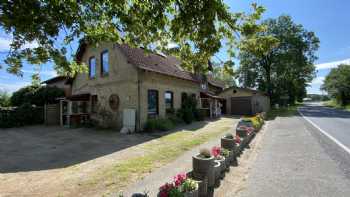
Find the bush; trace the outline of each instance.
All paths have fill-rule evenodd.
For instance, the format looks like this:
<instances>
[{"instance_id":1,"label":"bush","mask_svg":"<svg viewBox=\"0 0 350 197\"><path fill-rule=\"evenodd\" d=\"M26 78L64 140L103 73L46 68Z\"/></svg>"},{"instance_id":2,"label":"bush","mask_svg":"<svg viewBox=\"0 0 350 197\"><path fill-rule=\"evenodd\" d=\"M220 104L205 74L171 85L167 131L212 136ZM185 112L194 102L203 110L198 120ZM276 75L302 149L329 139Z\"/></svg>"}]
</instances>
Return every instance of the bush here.
<instances>
[{"instance_id":1,"label":"bush","mask_svg":"<svg viewBox=\"0 0 350 197\"><path fill-rule=\"evenodd\" d=\"M197 102L195 98L196 97L188 96L186 98L185 96L182 104L181 109L178 110L176 114L179 118L183 119L184 122L188 124L192 123L196 119L197 107ZM197 117L200 118L199 114Z\"/></svg>"},{"instance_id":2,"label":"bush","mask_svg":"<svg viewBox=\"0 0 350 197\"><path fill-rule=\"evenodd\" d=\"M33 104L38 106L42 106L45 104L50 104L57 103L57 98L62 97L64 96L64 92L63 90L56 87L52 87L42 86L43 87L37 86L35 86L31 85L33 86L29 86L19 89L18 91L14 92L11 98L11 104L14 106L20 106L26 103Z\"/></svg>"},{"instance_id":3,"label":"bush","mask_svg":"<svg viewBox=\"0 0 350 197\"><path fill-rule=\"evenodd\" d=\"M175 128L175 124L169 119L148 119L145 125L145 131L149 131L147 132L154 131L167 131L171 129Z\"/></svg>"},{"instance_id":4,"label":"bush","mask_svg":"<svg viewBox=\"0 0 350 197\"><path fill-rule=\"evenodd\" d=\"M43 108L41 107L34 107L29 104L30 103L26 103L15 109L7 110L1 110L0 113L0 127L2 128L6 128L22 126L29 125L38 124L42 124L44 121L44 115Z\"/></svg>"}]
</instances>

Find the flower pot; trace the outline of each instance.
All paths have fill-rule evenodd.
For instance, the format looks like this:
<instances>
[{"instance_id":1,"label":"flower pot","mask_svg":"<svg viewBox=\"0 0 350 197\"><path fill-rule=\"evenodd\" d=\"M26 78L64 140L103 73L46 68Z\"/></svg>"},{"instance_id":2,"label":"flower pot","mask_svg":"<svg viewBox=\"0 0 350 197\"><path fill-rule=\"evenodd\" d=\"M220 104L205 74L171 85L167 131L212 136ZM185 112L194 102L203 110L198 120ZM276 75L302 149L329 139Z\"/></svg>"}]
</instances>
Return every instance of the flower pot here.
<instances>
[{"instance_id":1,"label":"flower pot","mask_svg":"<svg viewBox=\"0 0 350 197\"><path fill-rule=\"evenodd\" d=\"M207 177L205 176L201 177L197 177L195 178L193 174L193 171L192 171L188 173L187 172L187 177L189 177L194 180L198 183L198 196L201 197L207 197L208 191Z\"/></svg>"},{"instance_id":2,"label":"flower pot","mask_svg":"<svg viewBox=\"0 0 350 197\"><path fill-rule=\"evenodd\" d=\"M187 192L184 193L184 197L198 197L199 195L198 189L193 191Z\"/></svg>"},{"instance_id":3,"label":"flower pot","mask_svg":"<svg viewBox=\"0 0 350 197\"><path fill-rule=\"evenodd\" d=\"M209 158L204 158L200 156L200 154L197 155L192 157L192 161L193 173L194 178L207 178L208 187L213 187L215 183L215 173L213 168L214 164L214 157L212 156Z\"/></svg>"},{"instance_id":4,"label":"flower pot","mask_svg":"<svg viewBox=\"0 0 350 197\"><path fill-rule=\"evenodd\" d=\"M234 139L230 138L228 138L222 137L221 140L221 147L225 149L232 150L235 148L235 143Z\"/></svg>"},{"instance_id":5,"label":"flower pot","mask_svg":"<svg viewBox=\"0 0 350 197\"><path fill-rule=\"evenodd\" d=\"M220 162L220 178L223 178L225 173L226 168L226 164L225 157L222 156L220 159L215 159L215 161Z\"/></svg>"},{"instance_id":6,"label":"flower pot","mask_svg":"<svg viewBox=\"0 0 350 197\"><path fill-rule=\"evenodd\" d=\"M215 160L214 162L214 166L215 180L215 184L216 186L220 184L219 183L221 175L221 163L219 161Z\"/></svg>"}]
</instances>

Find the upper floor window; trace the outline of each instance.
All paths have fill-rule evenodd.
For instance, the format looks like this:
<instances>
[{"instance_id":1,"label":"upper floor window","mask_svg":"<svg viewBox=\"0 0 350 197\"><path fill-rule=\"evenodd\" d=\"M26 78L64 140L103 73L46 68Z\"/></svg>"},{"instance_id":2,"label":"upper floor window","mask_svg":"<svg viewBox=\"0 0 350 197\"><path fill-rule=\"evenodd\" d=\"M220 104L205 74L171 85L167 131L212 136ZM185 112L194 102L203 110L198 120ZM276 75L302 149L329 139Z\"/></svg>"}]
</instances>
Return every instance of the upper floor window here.
<instances>
[{"instance_id":1,"label":"upper floor window","mask_svg":"<svg viewBox=\"0 0 350 197\"><path fill-rule=\"evenodd\" d=\"M164 96L165 98L165 104L166 112L169 113L170 113L173 108L174 99L173 94L174 93L170 91L166 91Z\"/></svg>"},{"instance_id":2,"label":"upper floor window","mask_svg":"<svg viewBox=\"0 0 350 197\"><path fill-rule=\"evenodd\" d=\"M90 78L94 78L96 75L96 61L95 57L90 57L89 62L89 76Z\"/></svg>"},{"instance_id":3,"label":"upper floor window","mask_svg":"<svg viewBox=\"0 0 350 197\"><path fill-rule=\"evenodd\" d=\"M104 50L101 54L101 75L103 76L108 75L109 71L109 54L107 50L105 52Z\"/></svg>"}]
</instances>

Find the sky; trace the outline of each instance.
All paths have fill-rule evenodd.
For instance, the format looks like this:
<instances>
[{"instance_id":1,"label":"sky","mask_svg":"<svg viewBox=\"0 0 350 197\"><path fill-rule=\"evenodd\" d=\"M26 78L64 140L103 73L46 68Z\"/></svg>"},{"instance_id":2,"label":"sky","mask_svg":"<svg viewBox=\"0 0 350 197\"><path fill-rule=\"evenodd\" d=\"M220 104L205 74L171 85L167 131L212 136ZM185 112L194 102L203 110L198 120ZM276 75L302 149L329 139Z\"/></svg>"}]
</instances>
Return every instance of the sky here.
<instances>
[{"instance_id":1,"label":"sky","mask_svg":"<svg viewBox=\"0 0 350 197\"><path fill-rule=\"evenodd\" d=\"M259 5L263 5L267 9L263 16L263 19L271 18L275 18L283 14L290 15L296 23L301 24L309 31L314 31L321 41L320 48L317 52L318 59L315 63L317 71L317 76L307 89L308 93L321 93L320 88L323 82L325 76L329 73L330 69L335 67L342 63L350 63L350 11L349 13L350 4L350 0L261 0L224 0L233 12L242 11L249 12L250 8L250 4L255 2ZM31 76L34 72L34 66L25 64L23 71L23 77L18 77L7 73L5 68L0 69L0 90L11 92L31 83ZM11 37L5 33L0 28L0 65L8 53ZM48 63L44 65L36 65L35 68L40 70L41 79L45 80L57 75L53 68L52 63ZM225 52L223 50L218 53L218 57L223 60L227 59ZM30 43L25 47L35 47L37 43ZM77 43L72 44L73 51L77 48Z\"/></svg>"}]
</instances>

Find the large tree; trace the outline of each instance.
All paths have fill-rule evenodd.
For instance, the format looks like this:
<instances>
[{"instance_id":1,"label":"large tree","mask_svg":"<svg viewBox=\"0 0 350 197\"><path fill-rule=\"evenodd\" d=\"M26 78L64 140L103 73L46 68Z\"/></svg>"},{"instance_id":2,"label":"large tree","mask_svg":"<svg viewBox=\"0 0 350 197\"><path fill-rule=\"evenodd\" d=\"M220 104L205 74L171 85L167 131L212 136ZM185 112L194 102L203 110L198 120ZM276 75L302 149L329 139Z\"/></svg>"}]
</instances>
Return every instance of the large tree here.
<instances>
[{"instance_id":1,"label":"large tree","mask_svg":"<svg viewBox=\"0 0 350 197\"><path fill-rule=\"evenodd\" d=\"M53 60L59 73L73 74L84 70L82 66L75 62L66 54L69 44L83 38L92 45L102 41L111 41L121 43L126 43L132 46L140 46L150 50L159 50L164 51L168 49L170 44L177 44L176 49L168 51L181 58L185 69L203 72L210 57L218 51L223 44L228 44L229 54L233 54L234 44L238 34L246 35L254 32L257 26L254 22L259 19L265 8L253 4L253 10L252 14L238 13L231 13L228 6L221 0L147 0L143 1L137 0L82 0L78 1L70 0L18 0L14 1L3 1L0 5L0 27L12 35L13 39L8 57L5 61L8 71L15 74L21 75L23 59L33 64L40 64ZM22 49L27 42L37 42L39 46L32 49ZM64 43L57 45L57 40L63 37Z\"/></svg>"},{"instance_id":2,"label":"large tree","mask_svg":"<svg viewBox=\"0 0 350 197\"><path fill-rule=\"evenodd\" d=\"M279 102L281 98L289 98L289 102L294 104L295 100L300 100L306 96L306 90L307 84L315 77L315 68L313 64L316 59L315 53L319 47L319 40L313 32L307 30L301 25L295 24L290 16L283 15L275 19L269 19L262 22L262 26L260 31L253 35L246 36L241 44L239 57L240 57L239 79L243 86L254 88L267 92L272 100L272 103Z\"/></svg>"},{"instance_id":3,"label":"large tree","mask_svg":"<svg viewBox=\"0 0 350 197\"><path fill-rule=\"evenodd\" d=\"M344 65L340 65L336 68L333 68L330 72L326 77L322 86L322 89L328 92L329 95L337 100L338 103L344 106L350 103L350 65L346 65L342 64Z\"/></svg>"}]
</instances>

